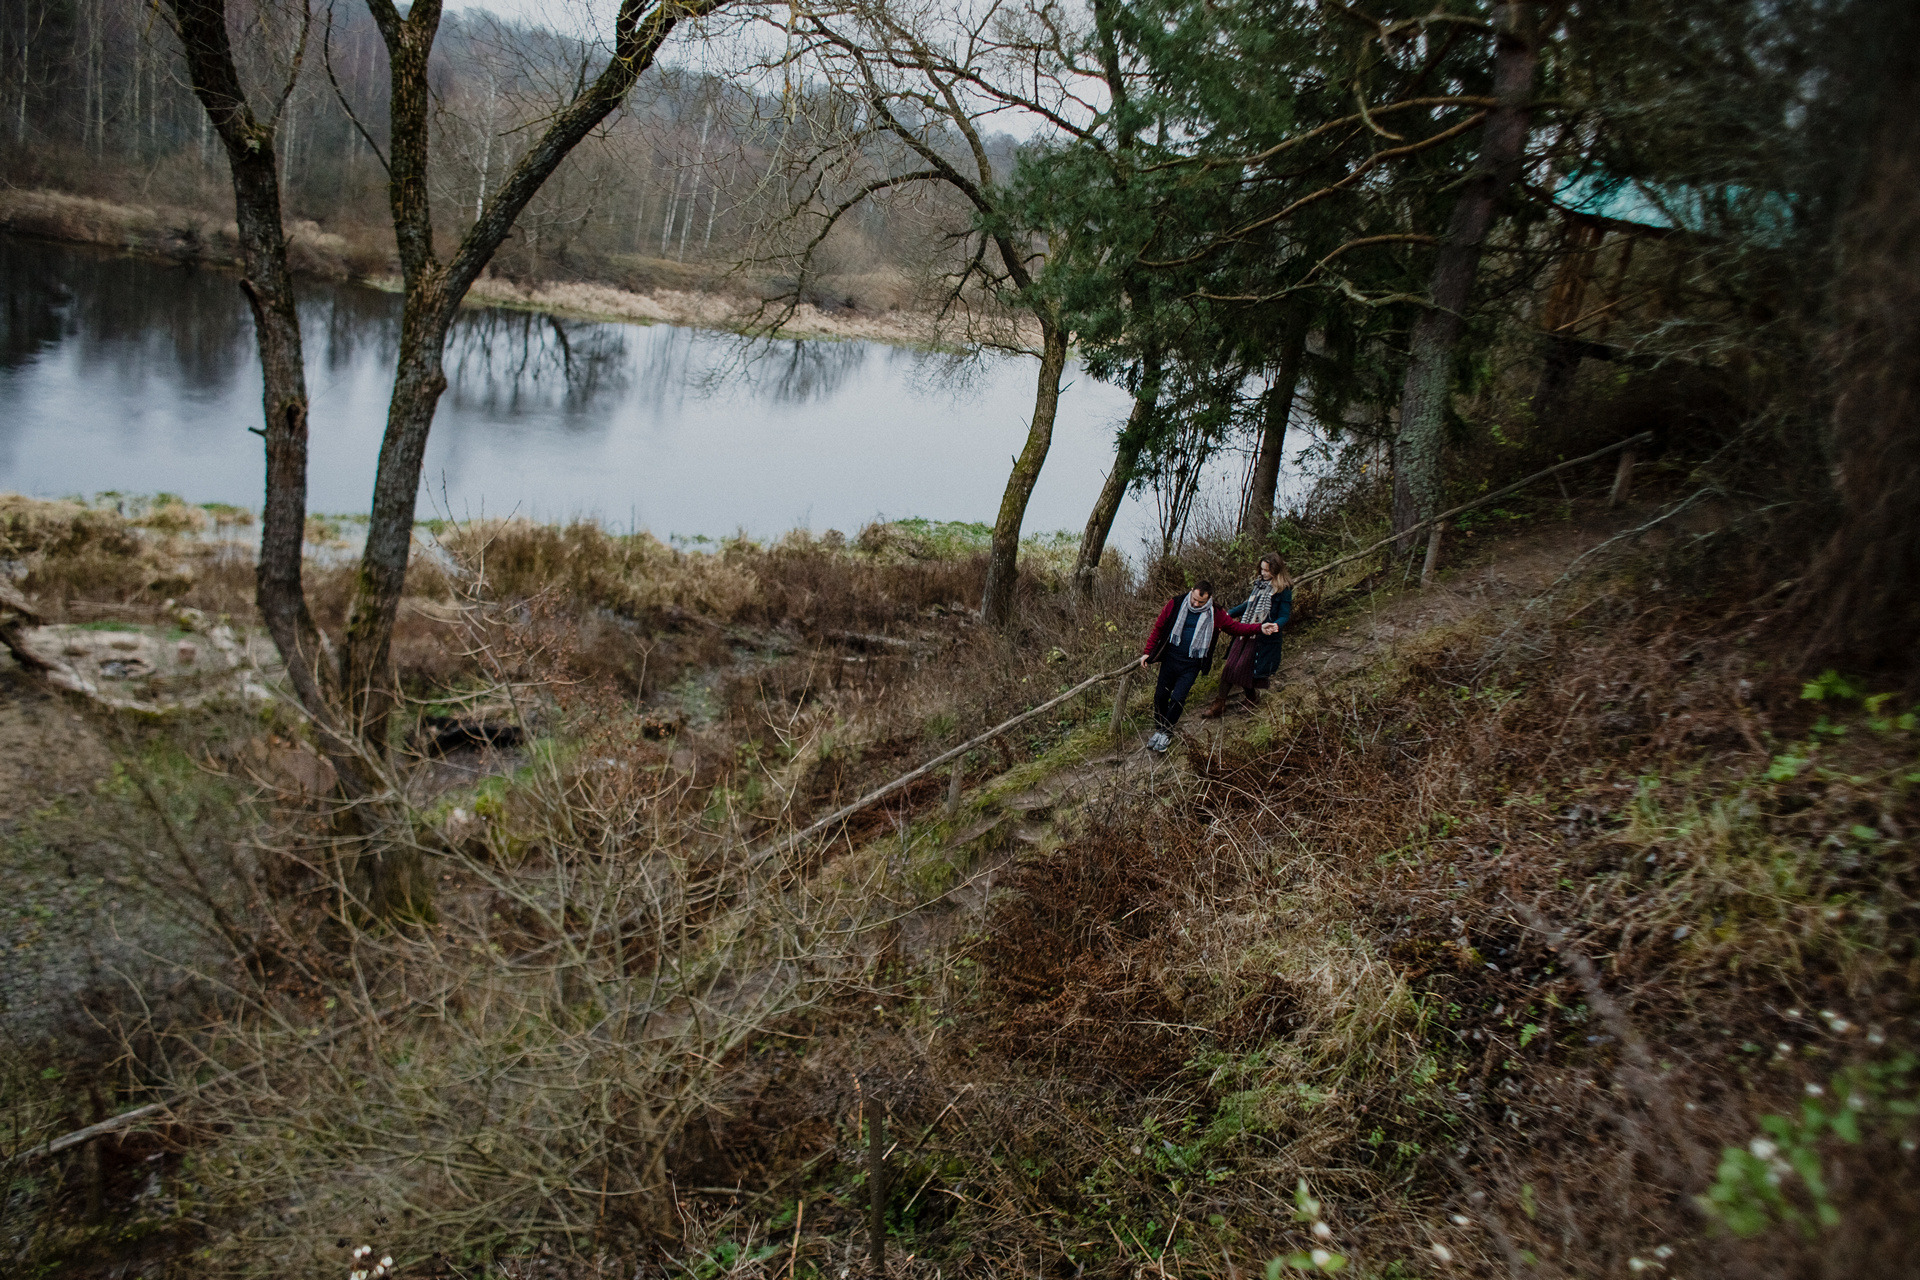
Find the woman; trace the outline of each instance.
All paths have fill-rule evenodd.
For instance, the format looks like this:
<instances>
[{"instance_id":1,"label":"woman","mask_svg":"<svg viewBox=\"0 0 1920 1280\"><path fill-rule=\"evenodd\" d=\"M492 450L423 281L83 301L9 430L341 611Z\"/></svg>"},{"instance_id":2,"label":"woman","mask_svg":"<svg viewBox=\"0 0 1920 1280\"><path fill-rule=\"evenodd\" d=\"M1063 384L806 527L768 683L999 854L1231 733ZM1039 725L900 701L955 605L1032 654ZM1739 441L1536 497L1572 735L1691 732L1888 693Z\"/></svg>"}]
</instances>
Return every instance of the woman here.
<instances>
[{"instance_id":1,"label":"woman","mask_svg":"<svg viewBox=\"0 0 1920 1280\"><path fill-rule=\"evenodd\" d=\"M1212 584L1205 581L1167 601L1156 619L1140 658L1141 668L1155 661L1162 665L1154 696L1155 731L1148 741L1148 749L1156 754L1166 752L1194 680L1211 667L1216 633L1252 638L1279 631L1276 625L1238 622L1212 601Z\"/></svg>"},{"instance_id":2,"label":"woman","mask_svg":"<svg viewBox=\"0 0 1920 1280\"><path fill-rule=\"evenodd\" d=\"M1281 658L1284 638L1280 631L1291 617L1292 584L1283 559L1270 552L1259 561L1259 574L1247 599L1227 613L1245 624L1278 624L1269 632L1263 626L1261 636L1237 638L1223 668L1220 692L1213 704L1202 714L1202 718L1214 718L1224 713L1235 690L1245 690L1247 707L1257 705L1258 691L1267 688Z\"/></svg>"}]
</instances>

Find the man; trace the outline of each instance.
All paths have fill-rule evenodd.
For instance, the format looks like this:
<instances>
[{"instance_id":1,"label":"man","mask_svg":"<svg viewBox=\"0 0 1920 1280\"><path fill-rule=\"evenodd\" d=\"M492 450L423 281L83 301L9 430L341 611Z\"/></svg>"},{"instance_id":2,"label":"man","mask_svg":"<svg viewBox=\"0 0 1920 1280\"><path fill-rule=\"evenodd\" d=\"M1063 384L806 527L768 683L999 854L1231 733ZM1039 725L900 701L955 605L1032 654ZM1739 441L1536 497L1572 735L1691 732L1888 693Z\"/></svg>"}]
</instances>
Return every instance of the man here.
<instances>
[{"instance_id":1,"label":"man","mask_svg":"<svg viewBox=\"0 0 1920 1280\"><path fill-rule=\"evenodd\" d=\"M1163 606L1150 633L1140 661L1141 668L1157 660L1161 666L1154 699L1155 731L1147 744L1150 751L1161 754L1171 746L1173 728L1180 717L1194 681L1211 667L1215 636L1221 632L1244 636L1277 634L1279 628L1275 623L1242 624L1212 602L1213 584L1203 581L1189 592L1173 597Z\"/></svg>"}]
</instances>

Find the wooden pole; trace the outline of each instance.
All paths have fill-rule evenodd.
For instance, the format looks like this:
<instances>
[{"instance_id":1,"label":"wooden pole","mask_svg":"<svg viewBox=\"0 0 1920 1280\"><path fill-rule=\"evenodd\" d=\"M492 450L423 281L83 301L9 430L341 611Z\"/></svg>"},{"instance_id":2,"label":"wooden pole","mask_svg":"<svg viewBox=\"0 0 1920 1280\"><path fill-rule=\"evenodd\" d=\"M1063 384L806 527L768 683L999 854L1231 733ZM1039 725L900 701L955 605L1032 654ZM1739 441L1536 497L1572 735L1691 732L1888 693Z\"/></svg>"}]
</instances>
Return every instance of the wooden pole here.
<instances>
[{"instance_id":1,"label":"wooden pole","mask_svg":"<svg viewBox=\"0 0 1920 1280\"><path fill-rule=\"evenodd\" d=\"M1423 590L1429 586L1436 570L1439 559L1443 536L1446 526L1444 522L1435 522L1430 531L1421 577L1421 586Z\"/></svg>"},{"instance_id":2,"label":"wooden pole","mask_svg":"<svg viewBox=\"0 0 1920 1280\"><path fill-rule=\"evenodd\" d=\"M1122 673L1116 690L1110 728L1113 741L1116 746L1120 745L1124 738L1128 696L1134 667L1130 664Z\"/></svg>"},{"instance_id":3,"label":"wooden pole","mask_svg":"<svg viewBox=\"0 0 1920 1280\"><path fill-rule=\"evenodd\" d=\"M1629 497L1632 475L1636 460L1636 450L1629 448L1622 453L1608 501L1608 508L1612 509L1617 507Z\"/></svg>"},{"instance_id":4,"label":"wooden pole","mask_svg":"<svg viewBox=\"0 0 1920 1280\"><path fill-rule=\"evenodd\" d=\"M946 816L950 819L957 813L961 796L963 775L963 762L956 761L951 770L945 809Z\"/></svg>"}]
</instances>

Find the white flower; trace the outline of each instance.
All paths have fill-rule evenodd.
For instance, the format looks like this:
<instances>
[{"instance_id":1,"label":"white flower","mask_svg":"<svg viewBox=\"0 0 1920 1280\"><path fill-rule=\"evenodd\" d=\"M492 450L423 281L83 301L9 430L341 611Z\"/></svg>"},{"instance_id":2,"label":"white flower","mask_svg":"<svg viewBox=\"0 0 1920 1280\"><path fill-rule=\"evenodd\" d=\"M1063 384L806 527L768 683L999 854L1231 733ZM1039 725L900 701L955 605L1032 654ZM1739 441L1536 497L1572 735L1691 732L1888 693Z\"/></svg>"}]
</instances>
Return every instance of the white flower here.
<instances>
[{"instance_id":1,"label":"white flower","mask_svg":"<svg viewBox=\"0 0 1920 1280\"><path fill-rule=\"evenodd\" d=\"M1662 1245L1655 1248L1653 1251L1655 1257L1663 1261L1671 1257L1674 1251L1670 1246Z\"/></svg>"},{"instance_id":2,"label":"white flower","mask_svg":"<svg viewBox=\"0 0 1920 1280\"><path fill-rule=\"evenodd\" d=\"M1435 1243L1430 1246L1433 1253L1442 1263L1448 1263L1452 1261L1451 1251L1443 1244Z\"/></svg>"},{"instance_id":3,"label":"white flower","mask_svg":"<svg viewBox=\"0 0 1920 1280\"><path fill-rule=\"evenodd\" d=\"M1810 1096L1818 1097L1823 1095L1824 1091L1823 1087L1817 1084L1809 1082L1805 1086L1806 1093Z\"/></svg>"},{"instance_id":4,"label":"white flower","mask_svg":"<svg viewBox=\"0 0 1920 1280\"><path fill-rule=\"evenodd\" d=\"M1631 1257L1628 1261L1629 1269L1636 1273L1643 1271L1647 1268L1648 1264L1638 1257Z\"/></svg>"},{"instance_id":5,"label":"white flower","mask_svg":"<svg viewBox=\"0 0 1920 1280\"><path fill-rule=\"evenodd\" d=\"M1790 1055L1792 1051L1792 1046L1786 1042L1779 1042L1776 1046L1777 1052L1782 1055Z\"/></svg>"},{"instance_id":6,"label":"white flower","mask_svg":"<svg viewBox=\"0 0 1920 1280\"><path fill-rule=\"evenodd\" d=\"M1776 1144L1764 1138L1754 1138L1749 1145L1749 1149L1756 1158L1766 1162L1774 1158L1778 1150Z\"/></svg>"},{"instance_id":7,"label":"white flower","mask_svg":"<svg viewBox=\"0 0 1920 1280\"><path fill-rule=\"evenodd\" d=\"M393 1265L393 1260L391 1255L386 1255L381 1258L379 1265L384 1268L391 1269Z\"/></svg>"},{"instance_id":8,"label":"white flower","mask_svg":"<svg viewBox=\"0 0 1920 1280\"><path fill-rule=\"evenodd\" d=\"M1324 1268L1331 1260L1332 1256L1329 1251L1322 1249L1314 1249L1310 1255L1311 1260L1317 1268Z\"/></svg>"},{"instance_id":9,"label":"white flower","mask_svg":"<svg viewBox=\"0 0 1920 1280\"><path fill-rule=\"evenodd\" d=\"M361 1245L354 1249L351 1255L353 1259L357 1260L371 1253L371 1246L365 1245Z\"/></svg>"},{"instance_id":10,"label":"white flower","mask_svg":"<svg viewBox=\"0 0 1920 1280\"><path fill-rule=\"evenodd\" d=\"M1466 1215L1455 1213L1451 1218L1452 1222L1460 1226L1466 1226L1470 1224L1470 1220Z\"/></svg>"},{"instance_id":11,"label":"white flower","mask_svg":"<svg viewBox=\"0 0 1920 1280\"><path fill-rule=\"evenodd\" d=\"M1332 1238L1332 1233L1330 1227L1322 1221L1316 1221L1313 1225L1311 1231L1315 1237L1323 1240Z\"/></svg>"}]
</instances>

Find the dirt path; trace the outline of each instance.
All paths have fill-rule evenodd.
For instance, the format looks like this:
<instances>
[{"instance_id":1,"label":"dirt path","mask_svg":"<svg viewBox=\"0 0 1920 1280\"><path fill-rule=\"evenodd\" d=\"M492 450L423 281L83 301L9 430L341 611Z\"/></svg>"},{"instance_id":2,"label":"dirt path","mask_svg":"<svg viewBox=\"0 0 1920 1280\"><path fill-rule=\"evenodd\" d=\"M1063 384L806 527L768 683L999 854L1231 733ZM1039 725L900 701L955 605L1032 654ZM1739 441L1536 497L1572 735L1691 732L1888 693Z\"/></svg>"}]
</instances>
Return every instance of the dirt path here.
<instances>
[{"instance_id":1,"label":"dirt path","mask_svg":"<svg viewBox=\"0 0 1920 1280\"><path fill-rule=\"evenodd\" d=\"M1614 536L1644 520L1648 512L1631 508L1544 524L1502 537L1455 535L1448 549L1458 564L1442 570L1425 590L1395 580L1354 601L1334 604L1330 614L1310 627L1286 652L1275 690L1340 681L1381 657L1397 655L1405 645L1440 628L1484 617L1544 594L1584 556ZM1248 718L1238 707L1217 720L1199 718L1218 693L1217 677L1203 681L1191 697L1180 729L1195 744L1206 748L1240 733Z\"/></svg>"}]
</instances>

